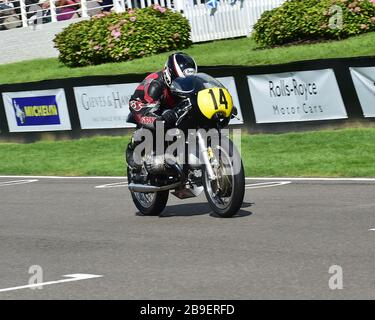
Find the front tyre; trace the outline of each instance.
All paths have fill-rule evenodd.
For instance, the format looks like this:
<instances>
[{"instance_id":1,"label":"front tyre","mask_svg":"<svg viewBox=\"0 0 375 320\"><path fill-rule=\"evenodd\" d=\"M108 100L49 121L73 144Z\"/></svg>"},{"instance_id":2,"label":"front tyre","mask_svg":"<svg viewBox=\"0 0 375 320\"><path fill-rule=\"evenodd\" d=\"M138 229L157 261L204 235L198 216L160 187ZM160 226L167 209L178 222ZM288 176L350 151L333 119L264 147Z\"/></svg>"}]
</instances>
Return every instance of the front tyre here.
<instances>
[{"instance_id":1,"label":"front tyre","mask_svg":"<svg viewBox=\"0 0 375 320\"><path fill-rule=\"evenodd\" d=\"M213 152L210 160L216 179L210 180L206 171L204 175L204 188L206 197L212 210L218 215L225 218L234 216L240 209L243 201L245 190L245 176L242 161L239 152L231 140L223 137L220 146L210 148Z\"/></svg>"}]
</instances>

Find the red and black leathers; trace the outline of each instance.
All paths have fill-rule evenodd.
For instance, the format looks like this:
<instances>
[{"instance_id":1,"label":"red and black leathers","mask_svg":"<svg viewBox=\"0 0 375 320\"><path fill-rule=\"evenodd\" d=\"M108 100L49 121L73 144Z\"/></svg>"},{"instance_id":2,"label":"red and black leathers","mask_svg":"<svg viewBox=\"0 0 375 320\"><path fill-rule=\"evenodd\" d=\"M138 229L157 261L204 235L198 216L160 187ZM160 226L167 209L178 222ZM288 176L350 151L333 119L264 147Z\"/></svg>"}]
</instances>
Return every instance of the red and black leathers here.
<instances>
[{"instance_id":1,"label":"red and black leathers","mask_svg":"<svg viewBox=\"0 0 375 320\"><path fill-rule=\"evenodd\" d=\"M164 110L175 108L177 101L172 95L164 80L162 71L148 75L143 81L142 81L130 99L129 105L133 120L139 126L154 129L154 121L161 119L161 115Z\"/></svg>"}]
</instances>

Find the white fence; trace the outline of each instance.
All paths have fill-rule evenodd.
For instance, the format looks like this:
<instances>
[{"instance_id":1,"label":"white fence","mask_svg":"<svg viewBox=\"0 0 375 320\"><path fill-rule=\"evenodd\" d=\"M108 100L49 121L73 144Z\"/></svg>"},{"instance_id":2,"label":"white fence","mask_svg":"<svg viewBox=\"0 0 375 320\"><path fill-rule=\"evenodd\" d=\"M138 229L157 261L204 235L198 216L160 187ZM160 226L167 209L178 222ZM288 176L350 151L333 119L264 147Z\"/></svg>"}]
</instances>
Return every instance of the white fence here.
<instances>
[{"instance_id":1,"label":"white fence","mask_svg":"<svg viewBox=\"0 0 375 320\"><path fill-rule=\"evenodd\" d=\"M237 37L242 36L247 36L252 30L254 25L264 11L272 9L282 4L285 0L242 0L235 1L225 0L221 0L216 9L211 9L206 5L204 0L199 1L184 1L183 14L189 19L192 30L191 34L193 42L198 42Z\"/></svg>"},{"instance_id":2,"label":"white fence","mask_svg":"<svg viewBox=\"0 0 375 320\"><path fill-rule=\"evenodd\" d=\"M278 6L286 0L219 0L217 8L212 9L207 5L205 0L122 0L104 1L100 4L95 0L75 0L74 4L72 0L47 0L44 2L36 0L3 0L0 3L0 30L22 27L32 27L36 28L44 23L64 21L81 17L86 18L97 14L103 11L111 11L122 12L129 8L142 8L156 4L173 9L180 12L189 19L191 25L192 31L191 35L193 42L198 42L242 36L248 35L251 31L253 26L263 12Z\"/></svg>"}]
</instances>

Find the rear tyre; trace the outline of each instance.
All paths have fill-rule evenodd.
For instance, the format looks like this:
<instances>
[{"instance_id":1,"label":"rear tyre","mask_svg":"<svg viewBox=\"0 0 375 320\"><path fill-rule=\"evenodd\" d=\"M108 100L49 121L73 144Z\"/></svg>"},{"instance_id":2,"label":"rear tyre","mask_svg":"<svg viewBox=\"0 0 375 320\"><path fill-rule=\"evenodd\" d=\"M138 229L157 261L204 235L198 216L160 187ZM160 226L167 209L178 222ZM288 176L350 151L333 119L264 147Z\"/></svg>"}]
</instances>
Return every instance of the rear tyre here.
<instances>
[{"instance_id":1,"label":"rear tyre","mask_svg":"<svg viewBox=\"0 0 375 320\"><path fill-rule=\"evenodd\" d=\"M145 193L133 192L131 191L132 198L135 205L142 215L147 216L156 216L160 215L165 208L168 200L169 195L169 191L163 191L152 193Z\"/></svg>"},{"instance_id":2,"label":"rear tyre","mask_svg":"<svg viewBox=\"0 0 375 320\"><path fill-rule=\"evenodd\" d=\"M162 191L150 193L143 193L130 191L131 193L132 199L135 205L141 214L145 216L156 216L160 215L165 208L168 201L169 194L169 190L165 190L167 191ZM128 167L128 182L131 181Z\"/></svg>"}]
</instances>

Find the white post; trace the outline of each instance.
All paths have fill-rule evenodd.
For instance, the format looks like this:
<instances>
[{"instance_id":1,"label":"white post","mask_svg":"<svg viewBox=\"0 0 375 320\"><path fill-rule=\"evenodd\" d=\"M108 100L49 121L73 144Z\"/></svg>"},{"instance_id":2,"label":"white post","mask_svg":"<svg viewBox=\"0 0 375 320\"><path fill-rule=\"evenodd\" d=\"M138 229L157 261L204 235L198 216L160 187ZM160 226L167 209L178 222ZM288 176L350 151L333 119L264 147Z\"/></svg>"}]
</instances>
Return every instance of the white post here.
<instances>
[{"instance_id":1,"label":"white post","mask_svg":"<svg viewBox=\"0 0 375 320\"><path fill-rule=\"evenodd\" d=\"M183 0L174 0L174 7L176 11L183 11L184 7L183 2Z\"/></svg>"},{"instance_id":2,"label":"white post","mask_svg":"<svg viewBox=\"0 0 375 320\"><path fill-rule=\"evenodd\" d=\"M55 22L57 21L56 8L55 4L55 0L49 0L50 4L51 21L51 22Z\"/></svg>"},{"instance_id":3,"label":"white post","mask_svg":"<svg viewBox=\"0 0 375 320\"><path fill-rule=\"evenodd\" d=\"M113 0L113 3L116 14L117 13L125 12L125 4L124 0Z\"/></svg>"},{"instance_id":4,"label":"white post","mask_svg":"<svg viewBox=\"0 0 375 320\"><path fill-rule=\"evenodd\" d=\"M88 17L87 3L86 0L81 0L81 10L82 12L81 16L86 18L87 17Z\"/></svg>"},{"instance_id":5,"label":"white post","mask_svg":"<svg viewBox=\"0 0 375 320\"><path fill-rule=\"evenodd\" d=\"M23 27L27 27L28 26L27 17L26 9L25 0L20 0L20 9L21 13L22 25Z\"/></svg>"}]
</instances>

